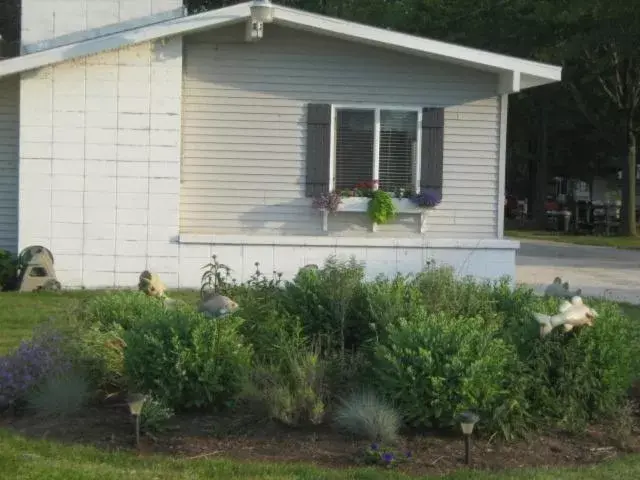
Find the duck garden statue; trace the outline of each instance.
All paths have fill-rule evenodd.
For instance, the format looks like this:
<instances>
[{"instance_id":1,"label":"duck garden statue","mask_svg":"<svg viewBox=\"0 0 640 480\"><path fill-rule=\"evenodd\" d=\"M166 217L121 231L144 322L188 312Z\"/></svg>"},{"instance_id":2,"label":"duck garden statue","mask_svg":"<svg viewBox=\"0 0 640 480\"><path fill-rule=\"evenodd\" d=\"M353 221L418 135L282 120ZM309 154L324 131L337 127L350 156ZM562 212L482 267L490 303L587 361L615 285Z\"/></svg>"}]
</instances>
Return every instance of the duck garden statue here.
<instances>
[{"instance_id":1,"label":"duck garden statue","mask_svg":"<svg viewBox=\"0 0 640 480\"><path fill-rule=\"evenodd\" d=\"M232 313L238 309L239 305L228 297L221 295L217 293L213 293L201 301L198 311L208 317L215 318L223 316Z\"/></svg>"},{"instance_id":2,"label":"duck garden statue","mask_svg":"<svg viewBox=\"0 0 640 480\"><path fill-rule=\"evenodd\" d=\"M596 311L584 304L581 296L574 296L570 302L564 300L559 307L559 312L553 316L538 313L534 313L535 318L540 325L540 333L541 337L548 335L553 329L563 325L565 332L569 332L575 327L587 325L588 326L593 326L593 322L598 315Z\"/></svg>"}]
</instances>

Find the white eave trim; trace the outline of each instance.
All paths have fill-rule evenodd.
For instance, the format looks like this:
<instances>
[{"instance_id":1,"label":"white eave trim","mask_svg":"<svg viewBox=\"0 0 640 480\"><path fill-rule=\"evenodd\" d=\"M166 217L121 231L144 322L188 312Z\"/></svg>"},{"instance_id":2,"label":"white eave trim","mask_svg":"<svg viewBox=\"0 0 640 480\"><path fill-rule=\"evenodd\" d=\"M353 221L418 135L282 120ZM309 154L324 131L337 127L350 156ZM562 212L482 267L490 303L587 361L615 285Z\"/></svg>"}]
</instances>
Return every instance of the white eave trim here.
<instances>
[{"instance_id":1,"label":"white eave trim","mask_svg":"<svg viewBox=\"0 0 640 480\"><path fill-rule=\"evenodd\" d=\"M531 61L373 27L280 6L274 4L274 23L352 41L395 50L498 73L506 76L500 80L500 93L512 93L520 84L520 76L528 76L527 87L561 81L562 67ZM0 77L6 76L85 56L178 35L188 34L241 22L250 18L250 1L240 4L186 17L178 18L60 46L0 62Z\"/></svg>"},{"instance_id":2,"label":"white eave trim","mask_svg":"<svg viewBox=\"0 0 640 480\"><path fill-rule=\"evenodd\" d=\"M199 14L171 20L95 38L5 60L0 63L0 77L11 75L78 58L92 55L129 46L179 35L217 28L244 21L250 16L248 2Z\"/></svg>"}]
</instances>

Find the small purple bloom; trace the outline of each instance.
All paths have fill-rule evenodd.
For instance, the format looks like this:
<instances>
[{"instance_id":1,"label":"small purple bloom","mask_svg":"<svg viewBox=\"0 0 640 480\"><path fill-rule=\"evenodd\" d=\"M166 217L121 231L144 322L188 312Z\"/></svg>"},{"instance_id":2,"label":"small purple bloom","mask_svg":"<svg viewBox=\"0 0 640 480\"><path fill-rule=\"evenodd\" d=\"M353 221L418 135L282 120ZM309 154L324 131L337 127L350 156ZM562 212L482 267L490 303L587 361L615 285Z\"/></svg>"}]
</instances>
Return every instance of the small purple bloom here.
<instances>
[{"instance_id":1,"label":"small purple bloom","mask_svg":"<svg viewBox=\"0 0 640 480\"><path fill-rule=\"evenodd\" d=\"M394 455L391 453L387 453L384 453L382 457L383 461L387 463L391 463L394 459Z\"/></svg>"},{"instance_id":2,"label":"small purple bloom","mask_svg":"<svg viewBox=\"0 0 640 480\"><path fill-rule=\"evenodd\" d=\"M407 451L406 453L406 457L408 458L412 458L412 454L411 451Z\"/></svg>"},{"instance_id":3,"label":"small purple bloom","mask_svg":"<svg viewBox=\"0 0 640 480\"><path fill-rule=\"evenodd\" d=\"M380 446L376 443L372 443L371 446L371 450L376 451L378 451L379 447Z\"/></svg>"}]
</instances>

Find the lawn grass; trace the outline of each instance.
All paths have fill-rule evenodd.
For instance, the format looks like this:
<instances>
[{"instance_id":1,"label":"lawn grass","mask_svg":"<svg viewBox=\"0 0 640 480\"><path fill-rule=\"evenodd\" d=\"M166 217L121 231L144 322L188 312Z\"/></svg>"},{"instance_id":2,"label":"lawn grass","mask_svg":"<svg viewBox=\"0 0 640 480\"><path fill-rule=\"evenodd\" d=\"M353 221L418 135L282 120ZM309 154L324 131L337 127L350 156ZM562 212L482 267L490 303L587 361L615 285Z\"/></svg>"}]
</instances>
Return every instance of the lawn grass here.
<instances>
[{"instance_id":1,"label":"lawn grass","mask_svg":"<svg viewBox=\"0 0 640 480\"><path fill-rule=\"evenodd\" d=\"M131 453L109 453L85 446L60 444L26 438L14 432L0 429L0 479L48 480L105 479L163 480L168 479L273 480L314 479L333 480L354 479L387 480L413 478L378 468L329 470L301 464L282 464L232 461L220 459L178 459L165 456L139 457ZM85 300L98 293L94 291L75 291L59 293L0 293L0 354L6 353L31 336L33 327L53 316L63 316L77 307ZM531 469L494 473L463 470L447 477L424 477L457 480L474 479L513 480L597 480L628 480L640 478L640 456L633 455L616 461L580 468L558 469ZM171 296L195 304L199 293L191 291L172 292ZM626 313L640 320L640 306L621 304Z\"/></svg>"},{"instance_id":2,"label":"lawn grass","mask_svg":"<svg viewBox=\"0 0 640 480\"><path fill-rule=\"evenodd\" d=\"M541 240L578 245L601 246L623 249L640 250L640 237L612 236L581 235L565 234L561 234L543 231L525 230L505 230L505 236L517 239L524 239Z\"/></svg>"},{"instance_id":3,"label":"lawn grass","mask_svg":"<svg viewBox=\"0 0 640 480\"><path fill-rule=\"evenodd\" d=\"M17 434L0 430L0 478L20 480L77 480L81 479L110 480L134 479L139 480L200 479L221 480L389 480L415 478L377 468L358 468L338 470L330 470L299 464L284 464L230 461L219 459L181 459L157 456L139 457L129 453L106 453L91 447L62 445L40 440L29 440ZM615 461L582 468L560 469L526 469L496 473L462 470L446 477L420 477L425 479L436 478L455 480L601 480L634 480L640 477L640 456L629 456Z\"/></svg>"}]
</instances>

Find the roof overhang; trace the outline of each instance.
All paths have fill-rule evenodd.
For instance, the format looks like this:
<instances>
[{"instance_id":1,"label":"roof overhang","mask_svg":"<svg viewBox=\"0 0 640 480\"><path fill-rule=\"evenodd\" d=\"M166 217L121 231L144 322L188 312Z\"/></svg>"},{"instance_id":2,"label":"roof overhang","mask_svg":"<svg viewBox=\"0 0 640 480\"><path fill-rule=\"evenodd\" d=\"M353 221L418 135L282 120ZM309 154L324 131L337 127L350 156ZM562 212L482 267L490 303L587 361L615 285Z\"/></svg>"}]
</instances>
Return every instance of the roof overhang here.
<instances>
[{"instance_id":1,"label":"roof overhang","mask_svg":"<svg viewBox=\"0 0 640 480\"><path fill-rule=\"evenodd\" d=\"M513 93L523 89L561 81L562 67L546 64L410 35L284 7L273 4L273 23L287 27L397 51L490 72L500 75L496 93L503 94ZM105 29L97 29L94 37L87 31L82 40L9 59L0 62L0 77L11 75L78 58L146 42L218 28L248 21L251 17L250 9L251 1L181 18L170 18L154 23L105 34Z\"/></svg>"}]
</instances>

